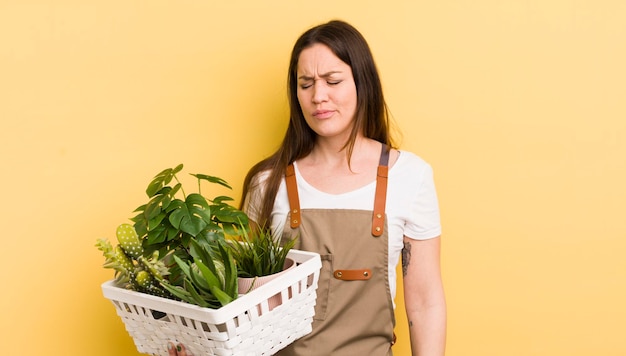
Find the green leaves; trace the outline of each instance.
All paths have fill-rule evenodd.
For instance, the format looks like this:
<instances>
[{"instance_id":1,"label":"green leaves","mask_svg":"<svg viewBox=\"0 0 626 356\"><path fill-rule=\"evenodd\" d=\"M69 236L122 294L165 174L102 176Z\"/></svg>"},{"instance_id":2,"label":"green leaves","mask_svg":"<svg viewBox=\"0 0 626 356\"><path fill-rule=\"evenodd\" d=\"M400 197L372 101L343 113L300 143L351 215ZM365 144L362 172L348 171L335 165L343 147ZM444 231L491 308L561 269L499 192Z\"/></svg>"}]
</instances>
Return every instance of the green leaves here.
<instances>
[{"instance_id":1,"label":"green leaves","mask_svg":"<svg viewBox=\"0 0 626 356\"><path fill-rule=\"evenodd\" d=\"M190 174L193 176L197 178L199 182L199 184L201 180L205 180L209 182L218 184L223 186L229 189L232 189L230 185L224 180L218 177L210 176L203 174Z\"/></svg>"},{"instance_id":2,"label":"green leaves","mask_svg":"<svg viewBox=\"0 0 626 356\"><path fill-rule=\"evenodd\" d=\"M250 232L244 231L241 237L241 242L233 241L228 245L230 249L237 266L239 277L257 277L273 274L282 271L285 263L288 252L295 246L296 238L292 239L281 246L280 240L273 237L270 232L265 229L257 229Z\"/></svg>"},{"instance_id":3,"label":"green leaves","mask_svg":"<svg viewBox=\"0 0 626 356\"><path fill-rule=\"evenodd\" d=\"M149 185L146 190L147 197L152 197L165 186L170 183L177 173L181 171L183 167L183 164L180 164L174 168L169 168L162 171L154 177L153 181Z\"/></svg>"},{"instance_id":4,"label":"green leaves","mask_svg":"<svg viewBox=\"0 0 626 356\"><path fill-rule=\"evenodd\" d=\"M145 204L138 207L135 211L137 215L132 218L135 229L142 239L142 244L146 254L159 250L163 256L173 249L187 248L190 238L211 241L218 239L224 239L224 235L236 235L247 229L248 217L241 211L228 204L233 198L221 195L210 201L202 195L200 190L202 181L232 189L226 181L218 177L201 174L190 174L198 180L198 192L185 195L182 185L178 180L177 175L184 168L181 164L173 168L165 169L155 176L148 186L146 192L150 200Z\"/></svg>"},{"instance_id":5,"label":"green leaves","mask_svg":"<svg viewBox=\"0 0 626 356\"><path fill-rule=\"evenodd\" d=\"M177 204L177 208L170 212L169 221L172 225L174 227L189 235L196 236L211 223L212 219L211 212L209 205L204 197L198 194L190 194L183 204Z\"/></svg>"},{"instance_id":6,"label":"green leaves","mask_svg":"<svg viewBox=\"0 0 626 356\"><path fill-rule=\"evenodd\" d=\"M231 190L227 182L220 178L203 174L190 174L197 179L198 191L187 195L177 176L184 167L180 164L173 168L167 168L156 175L148 185L145 191L148 197L148 202L136 208L131 219L133 225L121 224L117 232L119 244L115 250L107 241L99 241L97 245L106 257L105 267L115 269L117 280L129 288L142 292L179 299L205 307L217 308L230 302L237 297L237 269L230 250L225 247L226 235L238 235L249 229L247 215L229 204L234 199L221 194L210 201L201 194L201 183L215 184Z\"/></svg>"},{"instance_id":7,"label":"green leaves","mask_svg":"<svg viewBox=\"0 0 626 356\"><path fill-rule=\"evenodd\" d=\"M217 246L202 244L192 238L190 244L192 248L192 261L184 261L174 254L173 258L185 277L182 285L175 286L166 282L163 283L164 287L183 301L209 308L218 308L231 302L238 297L237 280L237 272L232 258L220 241ZM221 265L223 269L217 267Z\"/></svg>"}]
</instances>

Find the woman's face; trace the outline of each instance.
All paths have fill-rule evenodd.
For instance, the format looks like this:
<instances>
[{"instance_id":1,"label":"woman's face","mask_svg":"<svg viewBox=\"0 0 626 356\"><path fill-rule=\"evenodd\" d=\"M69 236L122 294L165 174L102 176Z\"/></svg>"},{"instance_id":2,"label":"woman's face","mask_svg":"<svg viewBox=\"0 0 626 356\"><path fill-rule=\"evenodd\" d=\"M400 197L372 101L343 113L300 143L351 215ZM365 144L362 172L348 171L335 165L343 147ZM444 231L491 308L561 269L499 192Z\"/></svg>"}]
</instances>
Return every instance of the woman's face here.
<instances>
[{"instance_id":1,"label":"woman's face","mask_svg":"<svg viewBox=\"0 0 626 356\"><path fill-rule=\"evenodd\" d=\"M321 137L329 138L340 137L345 141L350 134L354 121L357 105L357 96L356 87L350 66L341 60L326 46L322 44L316 44L303 50L299 57L297 69L297 97L308 126Z\"/></svg>"}]
</instances>

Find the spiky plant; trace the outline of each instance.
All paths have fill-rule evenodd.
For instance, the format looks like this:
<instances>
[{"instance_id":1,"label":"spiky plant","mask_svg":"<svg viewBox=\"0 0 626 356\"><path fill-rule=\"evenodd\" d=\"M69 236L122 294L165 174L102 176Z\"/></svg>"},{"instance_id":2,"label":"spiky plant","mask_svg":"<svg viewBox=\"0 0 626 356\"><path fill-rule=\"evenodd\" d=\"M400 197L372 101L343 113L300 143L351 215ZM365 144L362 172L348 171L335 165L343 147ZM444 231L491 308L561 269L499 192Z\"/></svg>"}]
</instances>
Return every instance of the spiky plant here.
<instances>
[{"instance_id":1,"label":"spiky plant","mask_svg":"<svg viewBox=\"0 0 626 356\"><path fill-rule=\"evenodd\" d=\"M266 276L283 271L288 252L292 249L296 242L295 238L288 241L281 245L281 241L273 236L269 230L262 228L243 230L239 241L229 240L229 248L236 264L239 277L257 277Z\"/></svg>"}]
</instances>

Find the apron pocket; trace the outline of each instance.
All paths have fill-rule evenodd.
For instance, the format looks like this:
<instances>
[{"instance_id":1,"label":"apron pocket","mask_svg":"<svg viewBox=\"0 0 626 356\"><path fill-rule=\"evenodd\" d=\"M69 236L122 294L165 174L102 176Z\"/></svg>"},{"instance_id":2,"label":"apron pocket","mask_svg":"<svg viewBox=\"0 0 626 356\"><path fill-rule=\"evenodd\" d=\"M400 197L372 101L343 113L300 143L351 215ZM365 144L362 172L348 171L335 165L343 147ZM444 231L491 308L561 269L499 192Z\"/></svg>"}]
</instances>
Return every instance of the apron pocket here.
<instances>
[{"instance_id":1,"label":"apron pocket","mask_svg":"<svg viewBox=\"0 0 626 356\"><path fill-rule=\"evenodd\" d=\"M325 320L330 290L330 283L333 276L333 255L329 254L324 255L319 255L322 263L318 284L316 305L315 306L315 314L313 319L321 321Z\"/></svg>"}]
</instances>

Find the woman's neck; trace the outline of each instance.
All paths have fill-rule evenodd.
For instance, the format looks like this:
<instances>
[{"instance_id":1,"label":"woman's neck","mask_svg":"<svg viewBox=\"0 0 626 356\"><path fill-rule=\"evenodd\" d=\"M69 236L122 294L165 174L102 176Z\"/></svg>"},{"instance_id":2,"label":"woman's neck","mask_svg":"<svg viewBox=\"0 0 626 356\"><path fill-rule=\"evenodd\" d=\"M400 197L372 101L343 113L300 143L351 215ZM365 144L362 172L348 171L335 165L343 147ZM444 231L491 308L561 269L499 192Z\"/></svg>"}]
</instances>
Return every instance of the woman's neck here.
<instances>
[{"instance_id":1,"label":"woman's neck","mask_svg":"<svg viewBox=\"0 0 626 356\"><path fill-rule=\"evenodd\" d=\"M349 152L350 148L346 145L346 141L323 139L319 139L311 152L307 156L300 160L302 164L315 166L326 169L341 168L347 169L349 164L351 168L360 166L362 161L368 161L379 156L380 152L380 143L372 139L361 136L356 138L352 152Z\"/></svg>"},{"instance_id":2,"label":"woman's neck","mask_svg":"<svg viewBox=\"0 0 626 356\"><path fill-rule=\"evenodd\" d=\"M356 140L350 161L348 158L348 148L343 148L344 142L341 146L322 143L317 144L309 155L297 161L298 169L303 178L311 185L321 191L333 194L344 193L366 185L375 180L381 146L380 142L362 137Z\"/></svg>"}]
</instances>

